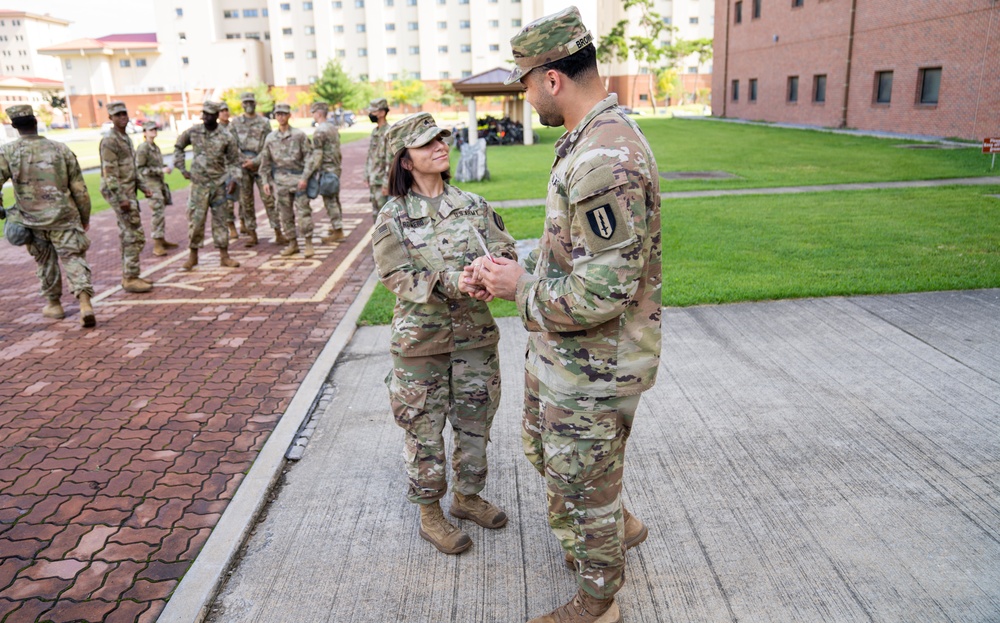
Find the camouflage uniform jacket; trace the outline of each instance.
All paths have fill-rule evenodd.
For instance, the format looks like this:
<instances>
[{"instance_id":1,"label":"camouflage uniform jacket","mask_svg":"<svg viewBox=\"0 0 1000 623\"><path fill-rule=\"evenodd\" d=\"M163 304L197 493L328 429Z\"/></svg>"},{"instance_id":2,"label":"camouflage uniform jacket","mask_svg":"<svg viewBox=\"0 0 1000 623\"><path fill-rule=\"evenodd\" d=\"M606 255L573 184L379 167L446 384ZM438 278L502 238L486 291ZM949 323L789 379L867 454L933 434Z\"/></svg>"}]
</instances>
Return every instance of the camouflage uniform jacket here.
<instances>
[{"instance_id":1,"label":"camouflage uniform jacket","mask_svg":"<svg viewBox=\"0 0 1000 623\"><path fill-rule=\"evenodd\" d=\"M202 185L223 184L226 180L227 176L231 179L238 179L241 174L239 163L239 153L233 134L221 126L210 132L203 124L197 124L186 130L178 137L174 148L173 167L182 173L185 169L184 149L190 145L193 149L193 157L191 165L191 183Z\"/></svg>"},{"instance_id":2,"label":"camouflage uniform jacket","mask_svg":"<svg viewBox=\"0 0 1000 623\"><path fill-rule=\"evenodd\" d=\"M275 131L268 136L260 155L260 172L266 184L274 184L277 177L282 184L290 184L294 181L309 180L305 172L306 162L311 156L312 150L308 136L301 130L290 126L288 131Z\"/></svg>"},{"instance_id":3,"label":"camouflage uniform jacket","mask_svg":"<svg viewBox=\"0 0 1000 623\"><path fill-rule=\"evenodd\" d=\"M109 204L117 205L123 200L135 200L137 196L137 189L139 182L136 169L136 156L135 149L131 140L128 136L113 129L100 140L99 150L101 163L101 193Z\"/></svg>"},{"instance_id":4,"label":"camouflage uniform jacket","mask_svg":"<svg viewBox=\"0 0 1000 623\"><path fill-rule=\"evenodd\" d=\"M255 164L259 166L259 155L263 148L266 138L272 131L270 120L260 115L249 117L245 115L241 115L230 120L228 128L237 138L238 147L242 154L241 161L248 158L255 159Z\"/></svg>"},{"instance_id":5,"label":"camouflage uniform jacket","mask_svg":"<svg viewBox=\"0 0 1000 623\"><path fill-rule=\"evenodd\" d=\"M380 128L376 127L372 132L366 162L365 175L370 187L378 188L388 185L388 169L391 164L386 149L385 136L390 126L387 124Z\"/></svg>"},{"instance_id":6,"label":"camouflage uniform jacket","mask_svg":"<svg viewBox=\"0 0 1000 623\"><path fill-rule=\"evenodd\" d=\"M390 198L378 216L372 238L375 261L381 282L397 296L392 326L391 353L402 356L424 356L477 348L498 343L499 332L487 305L461 292L458 287L463 268L484 253L470 230L476 228L486 241L493 255L516 259L513 239L505 229L502 220L481 197L446 184L439 208L435 211L431 202L411 192L404 198Z\"/></svg>"},{"instance_id":7,"label":"camouflage uniform jacket","mask_svg":"<svg viewBox=\"0 0 1000 623\"><path fill-rule=\"evenodd\" d=\"M143 141L136 149L136 165L138 176L144 180L148 180L162 182L164 177L164 162L160 148L154 143L147 141Z\"/></svg>"},{"instance_id":8,"label":"camouflage uniform jacket","mask_svg":"<svg viewBox=\"0 0 1000 623\"><path fill-rule=\"evenodd\" d=\"M517 284L516 302L524 325L530 333L526 368L546 386L569 396L621 397L640 393L655 383L661 347L661 247L660 202L657 166L648 143L636 125L617 108L617 96L611 95L596 105L575 128L557 141L547 197L545 227L538 249L532 252L526 264L531 275L523 276Z\"/></svg>"},{"instance_id":9,"label":"camouflage uniform jacket","mask_svg":"<svg viewBox=\"0 0 1000 623\"><path fill-rule=\"evenodd\" d=\"M339 132L330 122L322 122L316 126L312 139L313 152L306 164L305 176L309 177L317 171L324 172L333 172L339 177L341 173L341 160L342 162Z\"/></svg>"},{"instance_id":10,"label":"camouflage uniform jacket","mask_svg":"<svg viewBox=\"0 0 1000 623\"><path fill-rule=\"evenodd\" d=\"M17 210L9 211L8 218L30 228L54 230L62 230L88 226L90 217L91 201L76 155L65 144L34 135L21 137L0 147L0 187L11 179Z\"/></svg>"}]
</instances>

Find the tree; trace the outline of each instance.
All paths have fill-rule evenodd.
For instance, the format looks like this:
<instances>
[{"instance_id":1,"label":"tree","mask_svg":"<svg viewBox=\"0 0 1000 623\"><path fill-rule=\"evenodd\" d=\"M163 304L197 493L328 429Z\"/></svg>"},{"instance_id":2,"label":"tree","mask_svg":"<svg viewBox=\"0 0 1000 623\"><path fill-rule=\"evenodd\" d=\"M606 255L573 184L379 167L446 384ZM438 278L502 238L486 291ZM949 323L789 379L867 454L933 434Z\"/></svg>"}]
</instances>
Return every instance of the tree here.
<instances>
[{"instance_id":1,"label":"tree","mask_svg":"<svg viewBox=\"0 0 1000 623\"><path fill-rule=\"evenodd\" d=\"M690 54L696 54L698 58L699 73L696 76L695 88L696 96L699 100L702 99L701 92L699 88L700 72L700 67L713 57L713 40L706 38L689 41L689 46Z\"/></svg>"},{"instance_id":2,"label":"tree","mask_svg":"<svg viewBox=\"0 0 1000 623\"><path fill-rule=\"evenodd\" d=\"M660 38L664 33L671 34L676 30L673 26L668 26L660 14L653 10L653 0L625 0L624 6L626 10L635 7L640 7L641 15L638 24L643 33L629 37L629 48L641 67L645 64L646 69L648 89L654 114L656 114L656 107L654 93L654 67L659 64L664 54L664 48L660 42ZM639 80L637 75L635 81Z\"/></svg>"},{"instance_id":3,"label":"tree","mask_svg":"<svg viewBox=\"0 0 1000 623\"><path fill-rule=\"evenodd\" d=\"M408 75L404 75L403 79L392 82L390 88L386 94L390 104L404 106L412 106L418 109L427 101L428 97L426 86L422 81L414 79Z\"/></svg>"},{"instance_id":4,"label":"tree","mask_svg":"<svg viewBox=\"0 0 1000 623\"><path fill-rule=\"evenodd\" d=\"M440 82L438 86L438 91L435 100L444 108L455 106L462 96L455 90L452 82Z\"/></svg>"},{"instance_id":5,"label":"tree","mask_svg":"<svg viewBox=\"0 0 1000 623\"><path fill-rule=\"evenodd\" d=\"M625 34L628 23L628 19L620 21L605 35L599 38L596 48L596 55L598 63L605 63L609 66L604 73L605 77L605 88L608 88L610 77L610 65L612 61L623 62L627 61L630 52Z\"/></svg>"},{"instance_id":6,"label":"tree","mask_svg":"<svg viewBox=\"0 0 1000 623\"><path fill-rule=\"evenodd\" d=\"M311 87L311 91L316 101L324 102L332 106L339 104L348 109L360 108L368 102L358 102L359 89L357 85L344 70L339 60L330 60L324 67L321 74Z\"/></svg>"},{"instance_id":7,"label":"tree","mask_svg":"<svg viewBox=\"0 0 1000 623\"><path fill-rule=\"evenodd\" d=\"M67 104L65 95L61 96L56 92L50 91L44 93L49 105L53 109L57 109L62 110L66 108Z\"/></svg>"},{"instance_id":8,"label":"tree","mask_svg":"<svg viewBox=\"0 0 1000 623\"><path fill-rule=\"evenodd\" d=\"M270 93L267 85L262 83L258 83L251 87L232 87L223 92L222 97L223 101L228 105L231 115L234 116L244 113L240 99L242 93L249 91L254 93L257 105L256 112L260 114L266 114L273 110L275 101L275 96ZM282 96L287 98L287 92Z\"/></svg>"},{"instance_id":9,"label":"tree","mask_svg":"<svg viewBox=\"0 0 1000 623\"><path fill-rule=\"evenodd\" d=\"M36 107L36 116L39 121L46 126L50 126L53 119L53 110L48 103L42 103Z\"/></svg>"},{"instance_id":10,"label":"tree","mask_svg":"<svg viewBox=\"0 0 1000 623\"><path fill-rule=\"evenodd\" d=\"M679 77L675 68L662 68L657 71L656 78L656 89L657 95L665 99L674 100L680 100L682 93Z\"/></svg>"},{"instance_id":11,"label":"tree","mask_svg":"<svg viewBox=\"0 0 1000 623\"><path fill-rule=\"evenodd\" d=\"M295 98L295 105L297 109L307 108L305 115L308 114L308 109L315 100L314 94L310 91L306 92L297 92Z\"/></svg>"}]
</instances>

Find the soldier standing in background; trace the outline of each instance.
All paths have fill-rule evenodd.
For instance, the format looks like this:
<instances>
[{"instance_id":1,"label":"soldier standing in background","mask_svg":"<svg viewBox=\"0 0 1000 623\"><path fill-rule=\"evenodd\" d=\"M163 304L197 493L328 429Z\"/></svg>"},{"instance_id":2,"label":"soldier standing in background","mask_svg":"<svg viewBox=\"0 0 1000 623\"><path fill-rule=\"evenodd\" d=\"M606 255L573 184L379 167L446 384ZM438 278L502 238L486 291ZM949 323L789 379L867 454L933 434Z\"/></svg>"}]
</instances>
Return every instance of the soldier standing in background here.
<instances>
[{"instance_id":1,"label":"soldier standing in background","mask_svg":"<svg viewBox=\"0 0 1000 623\"><path fill-rule=\"evenodd\" d=\"M311 111L316 125L312 140L313 152L307 163L305 175L307 179L317 172L321 175L331 173L340 178L342 158L339 131L326 119L330 107L324 102L316 102L311 105ZM343 239L342 207L340 203L339 190L333 195L321 195L330 223L330 230L327 236L320 239L323 244L329 244Z\"/></svg>"},{"instance_id":2,"label":"soldier standing in background","mask_svg":"<svg viewBox=\"0 0 1000 623\"><path fill-rule=\"evenodd\" d=\"M30 105L15 105L6 109L6 114L21 137L0 147L0 187L11 179L17 208L7 212L6 218L28 229L32 233L27 248L38 265L36 273L41 283L41 294L47 301L42 313L46 318L59 319L65 317L61 302L62 285L59 260L63 265L72 293L80 300L81 326L90 327L97 325L90 299L94 293L91 282L91 271L84 255L91 244L85 232L89 227L91 201L76 156L65 144L49 140L37 134L37 120Z\"/></svg>"},{"instance_id":3,"label":"soldier standing in background","mask_svg":"<svg viewBox=\"0 0 1000 623\"><path fill-rule=\"evenodd\" d=\"M152 288L152 283L139 277L141 271L139 257L145 242L139 210L137 191L136 154L131 140L125 132L130 119L124 102L116 101L108 103L107 110L114 127L101 139L99 148L101 164L101 194L113 209L117 218L121 248L123 272L122 287L125 291L136 293L149 292Z\"/></svg>"},{"instance_id":4,"label":"soldier standing in background","mask_svg":"<svg viewBox=\"0 0 1000 623\"><path fill-rule=\"evenodd\" d=\"M148 121L143 124L145 140L136 149L136 167L140 182L144 187L152 213L151 231L154 243L153 254L157 256L163 256L167 254L167 250L178 247L176 243L168 242L165 238L165 207L166 193L164 175L171 173L172 167L165 166L160 148L154 143L158 133L157 123Z\"/></svg>"},{"instance_id":5,"label":"soldier standing in background","mask_svg":"<svg viewBox=\"0 0 1000 623\"><path fill-rule=\"evenodd\" d=\"M229 240L237 240L239 236L235 222L235 207L234 202L227 194L226 203L226 209ZM233 134L234 138L238 140L234 130L230 126L230 111L226 102L220 102L220 109L218 122L222 129L229 131Z\"/></svg>"},{"instance_id":6,"label":"soldier standing in background","mask_svg":"<svg viewBox=\"0 0 1000 623\"><path fill-rule=\"evenodd\" d=\"M385 138L389 125L386 119L389 109L386 98L371 100L368 110L369 119L377 125L372 131L367 155L365 171L365 182L369 187L374 221L388 198L388 172L391 161L386 149Z\"/></svg>"},{"instance_id":7,"label":"soldier standing in background","mask_svg":"<svg viewBox=\"0 0 1000 623\"><path fill-rule=\"evenodd\" d=\"M311 157L312 150L309 139L303 131L289 125L291 110L289 105L282 103L275 106L274 112L280 128L268 136L260 155L260 172L264 179L264 194L274 197L281 220L281 226L288 238L288 244L280 253L283 257L299 253L297 223L304 238L304 255L311 258L314 253L312 238L313 226L311 209L306 191L308 178L305 174L306 159Z\"/></svg>"},{"instance_id":8,"label":"soldier standing in background","mask_svg":"<svg viewBox=\"0 0 1000 623\"><path fill-rule=\"evenodd\" d=\"M504 258L476 264L489 294L516 302L529 336L525 367L525 402L522 431L526 455L546 481L549 523L575 570L579 592L569 603L528 623L618 623L622 618L615 597L625 579L626 549L642 542L649 533L643 523L624 508L621 498L625 451L641 393L653 386L657 375L661 345L661 238L659 185L656 160L641 130L617 107L617 96L608 94L597 69L596 48L575 6L531 22L510 40L516 67L506 82L521 81L528 101L547 127L565 126L566 132L556 143L546 206L545 233L538 248L527 257L528 272Z\"/></svg>"},{"instance_id":9,"label":"soldier standing in background","mask_svg":"<svg viewBox=\"0 0 1000 623\"><path fill-rule=\"evenodd\" d=\"M234 136L218 124L220 103L208 101L203 104L202 124L195 125L185 131L177 138L173 157L174 167L192 182L188 205L189 235L189 257L181 269L190 272L198 262L199 249L203 241L207 212L212 212L212 240L220 255L220 265L224 267L238 267L239 263L231 259L228 253L228 235L225 210L226 194L234 192L239 168L239 153ZM190 145L194 148L190 174L185 168L184 149Z\"/></svg>"},{"instance_id":10,"label":"soldier standing in background","mask_svg":"<svg viewBox=\"0 0 1000 623\"><path fill-rule=\"evenodd\" d=\"M259 154L268 135L272 131L269 120L255 113L256 107L255 95L251 92L245 92L240 96L244 114L232 120L231 129L236 135L241 156L240 207L240 217L244 231L248 236L246 247L256 246L258 239L256 231L257 226L254 199L254 183L258 188L271 226L275 233L275 243L281 245L288 243L282 232L274 197L263 192L263 177L259 172L260 159Z\"/></svg>"}]
</instances>

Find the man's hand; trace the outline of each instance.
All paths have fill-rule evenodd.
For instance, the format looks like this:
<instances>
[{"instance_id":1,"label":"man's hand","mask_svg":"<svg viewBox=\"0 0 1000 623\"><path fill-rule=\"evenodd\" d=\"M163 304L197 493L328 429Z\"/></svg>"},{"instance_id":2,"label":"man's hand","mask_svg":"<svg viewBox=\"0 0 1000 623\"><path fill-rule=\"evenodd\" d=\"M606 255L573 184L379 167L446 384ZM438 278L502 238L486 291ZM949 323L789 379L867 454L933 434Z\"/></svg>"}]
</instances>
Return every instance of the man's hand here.
<instances>
[{"instance_id":1,"label":"man's hand","mask_svg":"<svg viewBox=\"0 0 1000 623\"><path fill-rule=\"evenodd\" d=\"M85 232L89 230L90 225L89 221L87 222L82 224L83 229Z\"/></svg>"},{"instance_id":2,"label":"man's hand","mask_svg":"<svg viewBox=\"0 0 1000 623\"><path fill-rule=\"evenodd\" d=\"M271 196L271 185L267 183L266 182L263 186L263 190L265 195L267 196Z\"/></svg>"},{"instance_id":3,"label":"man's hand","mask_svg":"<svg viewBox=\"0 0 1000 623\"><path fill-rule=\"evenodd\" d=\"M481 301L488 302L495 298L475 279L475 269L474 264L463 267L463 274L459 280L459 290L473 298ZM483 258L477 258L477 262Z\"/></svg>"},{"instance_id":4,"label":"man's hand","mask_svg":"<svg viewBox=\"0 0 1000 623\"><path fill-rule=\"evenodd\" d=\"M129 212L131 208L131 202L127 199L121 199L119 202L119 208L125 212Z\"/></svg>"},{"instance_id":5,"label":"man's hand","mask_svg":"<svg viewBox=\"0 0 1000 623\"><path fill-rule=\"evenodd\" d=\"M300 180L297 185L297 191L300 192L304 191L306 189L308 181L306 180Z\"/></svg>"},{"instance_id":6,"label":"man's hand","mask_svg":"<svg viewBox=\"0 0 1000 623\"><path fill-rule=\"evenodd\" d=\"M478 270L474 270L474 275L473 279L481 283L489 293L495 297L510 300L515 300L517 284L520 277L527 272L516 261L501 257L496 257L494 261L479 261Z\"/></svg>"},{"instance_id":7,"label":"man's hand","mask_svg":"<svg viewBox=\"0 0 1000 623\"><path fill-rule=\"evenodd\" d=\"M253 170L253 160L251 159L245 159L242 164L242 168L249 170Z\"/></svg>"},{"instance_id":8,"label":"man's hand","mask_svg":"<svg viewBox=\"0 0 1000 623\"><path fill-rule=\"evenodd\" d=\"M388 188L387 186L383 186L381 190L382 194L382 196L387 197L389 196Z\"/></svg>"},{"instance_id":9,"label":"man's hand","mask_svg":"<svg viewBox=\"0 0 1000 623\"><path fill-rule=\"evenodd\" d=\"M190 173L189 171L185 169L186 170L182 170L182 175L185 179L190 180Z\"/></svg>"},{"instance_id":10,"label":"man's hand","mask_svg":"<svg viewBox=\"0 0 1000 623\"><path fill-rule=\"evenodd\" d=\"M173 168L170 166L165 166L164 169L164 175L168 175L172 172Z\"/></svg>"},{"instance_id":11,"label":"man's hand","mask_svg":"<svg viewBox=\"0 0 1000 623\"><path fill-rule=\"evenodd\" d=\"M226 193L230 195L233 194L237 186L236 180L230 180L226 186Z\"/></svg>"}]
</instances>

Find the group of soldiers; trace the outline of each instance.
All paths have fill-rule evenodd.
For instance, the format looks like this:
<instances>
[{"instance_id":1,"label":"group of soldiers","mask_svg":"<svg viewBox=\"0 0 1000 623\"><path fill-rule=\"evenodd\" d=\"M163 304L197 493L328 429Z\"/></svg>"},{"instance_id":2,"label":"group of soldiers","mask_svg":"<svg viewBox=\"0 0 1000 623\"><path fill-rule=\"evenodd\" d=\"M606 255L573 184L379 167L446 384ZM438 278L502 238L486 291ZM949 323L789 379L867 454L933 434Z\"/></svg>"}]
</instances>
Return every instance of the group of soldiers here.
<instances>
[{"instance_id":1,"label":"group of soldiers","mask_svg":"<svg viewBox=\"0 0 1000 623\"><path fill-rule=\"evenodd\" d=\"M242 114L232 119L226 103L209 101L203 103L201 121L178 135L171 165L167 165L156 141L158 126L152 122L143 123L144 141L136 148L125 132L130 120L125 103L115 101L106 106L113 128L100 140L101 194L115 212L121 249L123 290L134 293L150 292L153 283L141 277L140 256L146 241L139 209L138 190L146 195L152 214L153 255L162 256L179 245L167 240L164 211L173 201L164 176L176 168L191 184L187 209L189 255L180 270L191 271L199 262L199 250L204 241L206 221L211 214L212 240L224 268L240 266L229 254L229 242L244 235L246 248L259 244L253 188L256 184L282 256L314 256L311 197L321 196L331 226L321 242L328 245L345 238L339 192L342 163L339 130L327 120L329 105L321 101L310 105L316 128L311 139L301 130L290 126L291 107L280 102L273 110L279 128L273 132L270 121L256 112L256 97L251 91L241 94ZM37 273L47 303L42 311L46 318L63 319L60 262L73 293L80 301L82 326L97 325L90 300L93 295L90 268L86 260L91 203L76 156L66 145L39 136L33 108L18 104L5 110L21 137L0 148L0 184L12 179L16 203L6 211L0 206L8 241L25 246L38 264ZM370 184L373 218L387 199L387 159L384 144L388 106L385 98L371 101L368 116L375 124L365 169L365 183ZM184 151L190 146L193 153L189 171Z\"/></svg>"}]
</instances>

